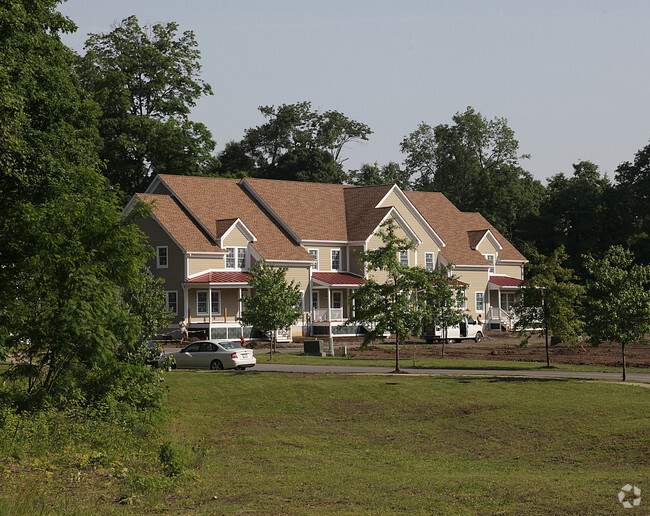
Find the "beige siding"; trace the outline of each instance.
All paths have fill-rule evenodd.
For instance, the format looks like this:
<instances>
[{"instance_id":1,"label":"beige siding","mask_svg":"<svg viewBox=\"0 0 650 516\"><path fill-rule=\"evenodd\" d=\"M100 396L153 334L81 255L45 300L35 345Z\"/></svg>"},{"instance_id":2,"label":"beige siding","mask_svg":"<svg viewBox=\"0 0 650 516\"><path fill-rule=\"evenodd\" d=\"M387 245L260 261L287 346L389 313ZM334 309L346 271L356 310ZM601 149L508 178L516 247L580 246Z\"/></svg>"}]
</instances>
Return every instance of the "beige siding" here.
<instances>
[{"instance_id":1,"label":"beige siding","mask_svg":"<svg viewBox=\"0 0 650 516\"><path fill-rule=\"evenodd\" d=\"M373 250L381 247L384 245L383 241L380 236L375 233L370 238L368 242L368 250ZM421 263L418 257L416 262L416 251L419 255L421 250L408 250L409 260L409 265L412 266L419 265L423 265L424 259L424 255L422 254ZM397 226L395 233L398 238L405 239L409 238L405 231L398 225Z\"/></svg>"},{"instance_id":2,"label":"beige siding","mask_svg":"<svg viewBox=\"0 0 650 516\"><path fill-rule=\"evenodd\" d=\"M488 238L484 238L480 244L477 249L481 254L491 254L496 255L497 251L493 244L492 244Z\"/></svg>"},{"instance_id":3,"label":"beige siding","mask_svg":"<svg viewBox=\"0 0 650 516\"><path fill-rule=\"evenodd\" d=\"M398 196L393 191L385 200L381 206L386 207L395 207L401 216L415 233L422 243L418 246L417 253L417 257L409 256L410 265L418 265L424 267L425 263L425 252L434 252L434 263L437 258L438 246L427 232L424 227L416 217L411 212Z\"/></svg>"},{"instance_id":4,"label":"beige siding","mask_svg":"<svg viewBox=\"0 0 650 516\"><path fill-rule=\"evenodd\" d=\"M162 228L155 219L151 218L139 219L137 225L147 236L147 243L152 246L155 253L158 246L166 246L168 251L168 268L158 268L156 256L147 261L147 265L155 277L164 279L164 291L177 291L177 316L173 317L172 325L178 323L183 314L184 301L182 284L185 278L184 275L185 260L183 251L178 246Z\"/></svg>"},{"instance_id":5,"label":"beige siding","mask_svg":"<svg viewBox=\"0 0 650 516\"><path fill-rule=\"evenodd\" d=\"M289 267L286 276L288 282L295 281L298 286L300 290L306 291L309 286L309 267Z\"/></svg>"},{"instance_id":6,"label":"beige siding","mask_svg":"<svg viewBox=\"0 0 650 516\"><path fill-rule=\"evenodd\" d=\"M212 314L213 323L222 323L227 322L231 323L237 321L239 306L239 288L232 288L218 289L212 288L213 296L220 292L220 314ZM188 289L188 294L189 310L192 323L209 323L209 315L198 315L197 310L197 292L204 291L206 292L210 289L206 286L204 287L197 287Z\"/></svg>"},{"instance_id":7,"label":"beige siding","mask_svg":"<svg viewBox=\"0 0 650 516\"><path fill-rule=\"evenodd\" d=\"M521 279L521 267L518 265L497 265L495 273L499 275L505 275L519 279Z\"/></svg>"},{"instance_id":8,"label":"beige siding","mask_svg":"<svg viewBox=\"0 0 650 516\"><path fill-rule=\"evenodd\" d=\"M346 246L322 246L308 245L303 247L308 250L318 249L318 271L331 271L331 250L340 250L340 271L344 272L348 270L347 255L347 250Z\"/></svg>"},{"instance_id":9,"label":"beige siding","mask_svg":"<svg viewBox=\"0 0 650 516\"><path fill-rule=\"evenodd\" d=\"M247 247L248 243L248 238L238 229L240 228L234 227L230 232L225 239L223 243L223 247Z\"/></svg>"},{"instance_id":10,"label":"beige siding","mask_svg":"<svg viewBox=\"0 0 650 516\"><path fill-rule=\"evenodd\" d=\"M189 276L200 273L204 271L213 270L223 270L225 267L225 258L221 257L189 257L188 272Z\"/></svg>"}]
</instances>

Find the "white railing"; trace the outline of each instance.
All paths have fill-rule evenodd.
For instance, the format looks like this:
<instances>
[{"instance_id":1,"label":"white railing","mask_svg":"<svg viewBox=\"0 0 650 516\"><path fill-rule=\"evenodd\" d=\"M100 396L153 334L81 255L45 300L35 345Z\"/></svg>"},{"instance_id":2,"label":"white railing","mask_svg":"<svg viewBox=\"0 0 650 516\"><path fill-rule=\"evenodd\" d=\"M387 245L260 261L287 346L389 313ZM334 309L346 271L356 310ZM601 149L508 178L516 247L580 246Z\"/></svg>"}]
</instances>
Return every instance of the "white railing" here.
<instances>
[{"instance_id":1,"label":"white railing","mask_svg":"<svg viewBox=\"0 0 650 516\"><path fill-rule=\"evenodd\" d=\"M314 322L343 321L343 308L333 308L329 311L331 311L330 318L328 318L328 310L323 308L324 309L314 309Z\"/></svg>"},{"instance_id":2,"label":"white railing","mask_svg":"<svg viewBox=\"0 0 650 516\"><path fill-rule=\"evenodd\" d=\"M488 322L494 321L498 321L506 326L507 330L512 330L514 326L518 319L512 311L507 311L497 307L491 306L488 311Z\"/></svg>"}]
</instances>

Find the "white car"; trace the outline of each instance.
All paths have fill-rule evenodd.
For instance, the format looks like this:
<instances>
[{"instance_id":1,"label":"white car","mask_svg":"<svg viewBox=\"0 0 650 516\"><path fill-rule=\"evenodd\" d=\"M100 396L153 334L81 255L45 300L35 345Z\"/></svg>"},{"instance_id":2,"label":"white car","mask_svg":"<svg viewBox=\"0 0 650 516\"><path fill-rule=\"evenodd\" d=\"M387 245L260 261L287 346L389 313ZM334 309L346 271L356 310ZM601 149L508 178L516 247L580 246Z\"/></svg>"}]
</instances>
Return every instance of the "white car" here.
<instances>
[{"instance_id":1,"label":"white car","mask_svg":"<svg viewBox=\"0 0 650 516\"><path fill-rule=\"evenodd\" d=\"M447 328L446 336L449 341L458 341L469 339L473 340L478 343L483 339L483 331L482 326L470 316L467 316L459 325ZM427 328L424 332L423 336L428 344L441 341L446 337L443 329L439 327Z\"/></svg>"},{"instance_id":2,"label":"white car","mask_svg":"<svg viewBox=\"0 0 650 516\"><path fill-rule=\"evenodd\" d=\"M238 343L226 340L211 340L194 342L179 351L161 355L160 360L170 356L174 358L175 364L171 367L180 368L193 368L214 370L233 369L243 370L252 367L256 365L256 359L251 349L244 348Z\"/></svg>"}]
</instances>

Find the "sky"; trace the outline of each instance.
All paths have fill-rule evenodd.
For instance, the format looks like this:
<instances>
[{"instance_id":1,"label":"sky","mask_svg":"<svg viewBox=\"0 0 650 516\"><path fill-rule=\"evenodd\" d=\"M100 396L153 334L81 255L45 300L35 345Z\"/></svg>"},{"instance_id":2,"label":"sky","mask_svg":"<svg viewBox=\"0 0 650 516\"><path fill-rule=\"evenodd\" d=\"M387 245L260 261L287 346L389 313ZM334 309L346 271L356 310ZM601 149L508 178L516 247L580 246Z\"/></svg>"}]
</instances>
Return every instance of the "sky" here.
<instances>
[{"instance_id":1,"label":"sky","mask_svg":"<svg viewBox=\"0 0 650 516\"><path fill-rule=\"evenodd\" d=\"M363 163L403 162L405 156L399 150L400 141L424 121L430 125L451 124L453 115L471 106L487 118L504 117L515 134L521 154L531 154L521 165L543 182L556 173L572 174L572 163L590 159L613 179L616 166L629 160L650 141L650 3L646 0L393 0L69 0L59 8L78 25L78 32L61 39L81 55L87 33L105 33L129 15L136 15L141 25L177 21L180 31L193 30L201 53L202 79L211 84L215 95L199 99L190 119L206 124L221 150L228 141L241 139L245 130L265 122L257 107L309 101L318 111L335 110L371 127L370 141L351 144L345 149L345 170L357 169Z\"/></svg>"}]
</instances>

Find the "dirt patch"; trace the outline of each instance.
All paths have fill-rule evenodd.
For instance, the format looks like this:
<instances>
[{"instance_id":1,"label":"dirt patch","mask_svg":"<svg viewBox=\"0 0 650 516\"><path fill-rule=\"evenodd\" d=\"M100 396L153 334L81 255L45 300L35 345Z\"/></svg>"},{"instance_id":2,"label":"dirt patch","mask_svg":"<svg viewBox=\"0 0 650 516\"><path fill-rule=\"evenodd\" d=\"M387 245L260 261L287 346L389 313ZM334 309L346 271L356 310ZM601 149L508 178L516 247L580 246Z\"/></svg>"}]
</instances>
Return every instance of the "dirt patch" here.
<instances>
[{"instance_id":1,"label":"dirt patch","mask_svg":"<svg viewBox=\"0 0 650 516\"><path fill-rule=\"evenodd\" d=\"M522 337L505 333L489 334L482 342L465 341L458 343L445 344L445 358L454 359L482 360L527 361L546 362L544 339L539 337L531 337L526 345L522 345ZM551 363L612 366L617 367L622 366L621 347L618 343L605 343L597 347L587 344L569 345L561 343L550 347ZM336 340L336 348L346 345L351 348L350 355L355 358L394 358L394 348L388 345L372 346L368 350L360 351L361 338L347 341ZM400 358L438 358L442 358L442 344L429 345L419 340L412 340L400 348ZM626 346L626 354L627 364L632 367L650 368L650 342L646 336L646 343Z\"/></svg>"}]
</instances>

